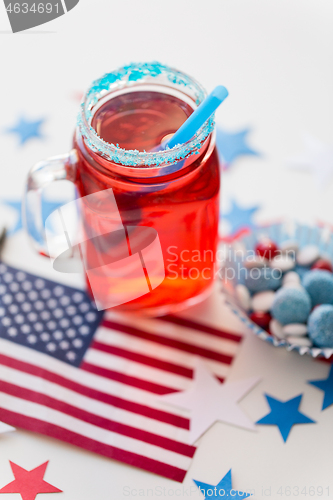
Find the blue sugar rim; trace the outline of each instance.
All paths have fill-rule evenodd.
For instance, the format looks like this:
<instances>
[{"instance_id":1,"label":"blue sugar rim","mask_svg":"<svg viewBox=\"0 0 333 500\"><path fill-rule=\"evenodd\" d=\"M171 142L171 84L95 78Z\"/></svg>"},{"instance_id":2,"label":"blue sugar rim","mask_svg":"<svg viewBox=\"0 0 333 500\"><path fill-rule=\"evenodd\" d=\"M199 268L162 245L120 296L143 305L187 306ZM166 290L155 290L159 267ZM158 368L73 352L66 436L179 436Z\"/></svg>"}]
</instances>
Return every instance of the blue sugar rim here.
<instances>
[{"instance_id":1,"label":"blue sugar rim","mask_svg":"<svg viewBox=\"0 0 333 500\"><path fill-rule=\"evenodd\" d=\"M205 99L206 93L202 86L189 76L174 69L156 62L150 63L133 63L106 74L93 82L86 94L79 113L77 123L80 132L89 148L107 160L126 166L146 168L153 166L161 167L170 165L186 158L194 154L198 154L204 142L213 130L215 125L214 116L210 117L190 141L175 147L171 149L167 148L163 151L155 152L141 152L137 150L127 150L103 140L90 124L92 117L92 110L101 98L114 90L134 86L136 82L146 80L150 83L152 78L165 76L169 82L175 86L186 87L194 93L195 102L197 106Z\"/></svg>"}]
</instances>

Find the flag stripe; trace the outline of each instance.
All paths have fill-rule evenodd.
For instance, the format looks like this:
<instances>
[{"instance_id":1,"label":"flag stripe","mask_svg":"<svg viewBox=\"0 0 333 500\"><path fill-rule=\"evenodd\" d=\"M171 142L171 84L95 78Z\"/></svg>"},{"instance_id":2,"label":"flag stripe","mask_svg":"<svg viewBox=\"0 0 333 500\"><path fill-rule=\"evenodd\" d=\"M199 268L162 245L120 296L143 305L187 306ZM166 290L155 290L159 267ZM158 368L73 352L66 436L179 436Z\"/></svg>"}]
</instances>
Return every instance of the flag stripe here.
<instances>
[{"instance_id":1,"label":"flag stripe","mask_svg":"<svg viewBox=\"0 0 333 500\"><path fill-rule=\"evenodd\" d=\"M115 369L130 373L138 378L147 382L154 380L154 384L159 384L164 389L166 381L169 385L170 388L169 393L172 387L175 390L184 390L188 389L192 379L172 373L166 373L158 368L159 367L154 368L130 359L119 357L114 355L112 347L110 349L102 344L96 344L97 349L91 348L86 355L85 360L89 363L107 369L111 366ZM216 368L216 362L211 361L206 363L207 365L216 376L216 371L212 368ZM221 365L219 372L225 375L229 371L224 368L228 365ZM196 357L192 356L192 365L195 364ZM218 376L216 377L222 382L224 381L224 377Z\"/></svg>"},{"instance_id":2,"label":"flag stripe","mask_svg":"<svg viewBox=\"0 0 333 500\"><path fill-rule=\"evenodd\" d=\"M120 423L133 427L151 431L162 436L179 442L188 443L188 430L181 429L172 425L134 413L125 410L92 398L78 393L45 379L41 381L40 377L11 367L0 364L0 379L10 382L18 386L33 390L63 401L67 403L101 416L114 421ZM160 407L164 410L166 405L160 403ZM98 380L100 377L94 377Z\"/></svg>"},{"instance_id":3,"label":"flag stripe","mask_svg":"<svg viewBox=\"0 0 333 500\"><path fill-rule=\"evenodd\" d=\"M30 364L35 366L39 371L39 375L43 380L43 369L54 374L92 390L97 390L108 395L114 396L136 403L160 410L165 411L165 405L161 404L155 394L114 381L76 368L62 362L51 357L17 344L13 344L9 341L0 338L0 352L11 359L15 359L25 364L28 358ZM89 350L87 358L95 364L108 368L115 365L114 360L119 358L113 358L109 355L93 350ZM128 366L123 361L118 368L127 373L133 373L133 366ZM183 410L177 408L173 408L171 413L183 417L187 417ZM191 381L185 378L178 378L186 383L186 389L190 386ZM142 420L148 418L133 411L133 415ZM155 369L150 377L155 380ZM106 359L99 359L104 356Z\"/></svg>"},{"instance_id":4,"label":"flag stripe","mask_svg":"<svg viewBox=\"0 0 333 500\"><path fill-rule=\"evenodd\" d=\"M183 366L177 365L175 363L167 362L145 355L112 346L109 346L96 341L94 341L91 348L105 352L139 363L156 368L182 376L191 379L193 374L193 370Z\"/></svg>"},{"instance_id":5,"label":"flag stripe","mask_svg":"<svg viewBox=\"0 0 333 500\"><path fill-rule=\"evenodd\" d=\"M117 381L134 387L160 395L168 394L168 393L176 391L177 389L165 386L131 376L95 365L91 363L87 362L83 362L79 368L90 373L93 373L102 377Z\"/></svg>"},{"instance_id":6,"label":"flag stripe","mask_svg":"<svg viewBox=\"0 0 333 500\"><path fill-rule=\"evenodd\" d=\"M38 418L43 414L43 420L47 422L88 437L102 443L130 452L137 453L148 458L159 460L163 457L163 461L168 464L174 466L184 469L188 468L191 462L191 458L181 454L161 448L157 446L110 431L68 415L52 408L47 408L39 404L29 401L1 392L0 393L0 403L2 407L11 411L20 411L25 415L29 417Z\"/></svg>"},{"instance_id":7,"label":"flag stripe","mask_svg":"<svg viewBox=\"0 0 333 500\"><path fill-rule=\"evenodd\" d=\"M39 419L25 416L21 413L10 411L0 406L0 415L2 420L7 422L15 427L20 427L34 432L38 429L38 433L60 440L98 454L139 468L162 476L181 483L184 479L187 471L177 467L133 453L110 446L81 435L63 428L57 425L49 423Z\"/></svg>"},{"instance_id":8,"label":"flag stripe","mask_svg":"<svg viewBox=\"0 0 333 500\"><path fill-rule=\"evenodd\" d=\"M91 347L86 355L85 360L89 363L100 366L107 369L111 366L115 369L131 373L131 374L147 381L155 380L153 381L163 386L167 379L168 384L176 390L184 390L188 389L192 379L171 373L166 374L163 370L145 365L143 365L135 361L113 355L113 348L109 349L108 347L101 343L97 344L98 349ZM206 363L207 365L216 376L216 372L211 368L216 368L216 362L210 362L212 361ZM226 365L221 365L220 373L226 374L230 369L225 370ZM197 357L193 356L192 359L193 366ZM222 382L224 381L224 377L216 377Z\"/></svg>"},{"instance_id":9,"label":"flag stripe","mask_svg":"<svg viewBox=\"0 0 333 500\"><path fill-rule=\"evenodd\" d=\"M233 356L237 351L239 346L238 343L232 340L226 339L197 330L191 329L174 324L165 321L161 321L160 318L146 318L142 317L138 318L130 315L120 317L108 312L105 314L104 319L118 322L141 329L159 336L164 336L172 339L183 340L187 343L200 347L206 348L208 344L210 349L225 353ZM101 330L100 327L96 333L98 337ZM122 333L123 338L127 338L127 334Z\"/></svg>"},{"instance_id":10,"label":"flag stripe","mask_svg":"<svg viewBox=\"0 0 333 500\"><path fill-rule=\"evenodd\" d=\"M26 362L20 361L0 354L0 363L6 366L34 375L39 376L44 379L54 383L101 402L135 413L184 429L189 429L189 420L180 416L133 402L108 394L99 391L77 383L53 372L37 367Z\"/></svg>"},{"instance_id":11,"label":"flag stripe","mask_svg":"<svg viewBox=\"0 0 333 500\"><path fill-rule=\"evenodd\" d=\"M68 415L110 431L166 449L189 457L193 457L196 448L187 444L160 436L147 431L129 426L86 411L63 401L42 393L0 380L0 388L1 392L54 409Z\"/></svg>"},{"instance_id":12,"label":"flag stripe","mask_svg":"<svg viewBox=\"0 0 333 500\"><path fill-rule=\"evenodd\" d=\"M150 333L128 325L117 323L115 321L103 320L102 325L107 328L116 330L131 335L154 342L161 345L172 347L176 349L203 357L208 359L212 359L229 365L232 361L232 356L196 346L181 341Z\"/></svg>"},{"instance_id":13,"label":"flag stripe","mask_svg":"<svg viewBox=\"0 0 333 500\"><path fill-rule=\"evenodd\" d=\"M122 333L102 327L100 327L94 338L96 342L124 350L125 357L128 353L133 353L145 356L149 353L155 360L157 359L167 363L171 360L173 364L191 369L193 369L197 355L167 346L158 344L154 342ZM212 370L216 375L223 376L227 373L230 368L229 365L213 360L207 360ZM217 356L219 352L229 355L234 355L234 353L223 349L219 351L216 350ZM178 339L184 337L178 333Z\"/></svg>"},{"instance_id":14,"label":"flag stripe","mask_svg":"<svg viewBox=\"0 0 333 500\"><path fill-rule=\"evenodd\" d=\"M232 332L227 332L199 322L182 317L170 315L165 315L167 316L159 317L159 320L174 324L180 326L210 334L218 337L230 340L235 342L240 343L243 337L239 335Z\"/></svg>"},{"instance_id":15,"label":"flag stripe","mask_svg":"<svg viewBox=\"0 0 333 500\"><path fill-rule=\"evenodd\" d=\"M125 358L118 357L108 352L108 345L104 348L98 349L91 348L86 355L85 360L90 363L100 366L107 369L111 366L115 369L141 378L147 381L154 380L154 383L163 385L166 381L177 390L184 390L188 388L192 380L175 374L166 373L162 370L144 365Z\"/></svg>"}]
</instances>

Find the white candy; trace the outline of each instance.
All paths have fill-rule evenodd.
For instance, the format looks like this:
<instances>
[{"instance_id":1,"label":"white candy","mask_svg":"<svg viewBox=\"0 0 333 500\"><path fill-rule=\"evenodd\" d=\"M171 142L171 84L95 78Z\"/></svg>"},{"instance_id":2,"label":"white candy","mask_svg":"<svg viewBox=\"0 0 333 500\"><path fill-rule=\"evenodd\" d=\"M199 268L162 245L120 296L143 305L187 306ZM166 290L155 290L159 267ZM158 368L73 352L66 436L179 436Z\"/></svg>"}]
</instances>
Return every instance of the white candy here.
<instances>
[{"instance_id":1,"label":"white candy","mask_svg":"<svg viewBox=\"0 0 333 500\"><path fill-rule=\"evenodd\" d=\"M273 268L277 269L283 272L289 271L293 269L295 267L295 263L294 259L287 255L285 255L281 254L273 258L270 262L270 267Z\"/></svg>"},{"instance_id":2,"label":"white candy","mask_svg":"<svg viewBox=\"0 0 333 500\"><path fill-rule=\"evenodd\" d=\"M258 268L262 268L268 265L268 260L258 255L253 255L248 257L247 257L244 264L247 269Z\"/></svg>"},{"instance_id":3,"label":"white candy","mask_svg":"<svg viewBox=\"0 0 333 500\"><path fill-rule=\"evenodd\" d=\"M281 252L286 253L291 257L295 255L299 248L299 247L298 243L294 240L288 240L280 244L280 248Z\"/></svg>"},{"instance_id":4,"label":"white candy","mask_svg":"<svg viewBox=\"0 0 333 500\"><path fill-rule=\"evenodd\" d=\"M289 324L284 326L283 329L285 336L303 336L307 334L307 325L298 323L292 323L294 324Z\"/></svg>"},{"instance_id":5,"label":"white candy","mask_svg":"<svg viewBox=\"0 0 333 500\"><path fill-rule=\"evenodd\" d=\"M284 275L282 282L283 285L285 285L288 283L295 283L300 284L301 280L300 281L300 277L297 272L293 271L290 271Z\"/></svg>"},{"instance_id":6,"label":"white candy","mask_svg":"<svg viewBox=\"0 0 333 500\"><path fill-rule=\"evenodd\" d=\"M251 306L251 298L250 293L246 286L242 285L243 284L238 284L235 289L237 298L241 307L246 311L249 311Z\"/></svg>"},{"instance_id":7,"label":"white candy","mask_svg":"<svg viewBox=\"0 0 333 500\"><path fill-rule=\"evenodd\" d=\"M269 324L269 330L271 333L272 334L279 339L285 339L285 336L283 331L283 327L276 319L272 319Z\"/></svg>"},{"instance_id":8,"label":"white candy","mask_svg":"<svg viewBox=\"0 0 333 500\"><path fill-rule=\"evenodd\" d=\"M297 256L297 263L302 266L309 266L313 264L320 256L320 252L318 247L314 245L307 245L298 251Z\"/></svg>"},{"instance_id":9,"label":"white candy","mask_svg":"<svg viewBox=\"0 0 333 500\"><path fill-rule=\"evenodd\" d=\"M258 312L266 312L270 310L274 300L275 294L275 292L271 291L264 291L256 294L252 297L252 307L253 311Z\"/></svg>"},{"instance_id":10,"label":"white candy","mask_svg":"<svg viewBox=\"0 0 333 500\"><path fill-rule=\"evenodd\" d=\"M311 341L308 337L301 337L293 336L289 336L287 339L290 344L295 345L302 347L310 347L313 345Z\"/></svg>"}]
</instances>

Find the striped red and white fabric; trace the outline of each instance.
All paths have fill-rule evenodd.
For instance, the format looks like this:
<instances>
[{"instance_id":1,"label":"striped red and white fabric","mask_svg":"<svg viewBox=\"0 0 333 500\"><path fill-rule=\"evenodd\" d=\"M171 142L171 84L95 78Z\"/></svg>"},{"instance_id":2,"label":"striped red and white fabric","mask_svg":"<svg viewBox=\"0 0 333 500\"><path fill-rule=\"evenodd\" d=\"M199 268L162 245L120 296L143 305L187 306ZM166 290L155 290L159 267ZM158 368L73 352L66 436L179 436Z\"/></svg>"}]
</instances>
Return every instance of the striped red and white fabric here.
<instances>
[{"instance_id":1,"label":"striped red and white fabric","mask_svg":"<svg viewBox=\"0 0 333 500\"><path fill-rule=\"evenodd\" d=\"M13 326L6 329L7 337L3 334L0 339L0 420L11 425L44 434L111 458L180 482L184 479L196 449L188 444L189 424L188 414L184 411L167 407L156 396L186 389L190 386L196 357L201 356L207 365L221 381L226 377L241 340L241 336L218 329L203 323L177 316L139 320L106 314L97 329L79 364L64 361L35 348L9 338L8 333L14 335Z\"/></svg>"}]
</instances>

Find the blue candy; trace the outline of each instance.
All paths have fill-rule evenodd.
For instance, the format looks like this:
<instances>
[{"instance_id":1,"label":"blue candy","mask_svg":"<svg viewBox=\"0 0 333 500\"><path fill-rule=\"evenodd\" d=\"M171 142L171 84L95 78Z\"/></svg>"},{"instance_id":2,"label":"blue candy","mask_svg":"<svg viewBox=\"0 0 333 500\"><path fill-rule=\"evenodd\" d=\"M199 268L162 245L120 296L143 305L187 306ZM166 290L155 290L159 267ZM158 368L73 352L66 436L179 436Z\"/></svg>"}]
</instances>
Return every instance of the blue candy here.
<instances>
[{"instance_id":1,"label":"blue candy","mask_svg":"<svg viewBox=\"0 0 333 500\"><path fill-rule=\"evenodd\" d=\"M283 325L294 323L306 323L311 310L311 299L307 292L296 288L282 288L276 293L271 310L272 316Z\"/></svg>"},{"instance_id":2,"label":"blue candy","mask_svg":"<svg viewBox=\"0 0 333 500\"><path fill-rule=\"evenodd\" d=\"M309 294L312 302L312 306L323 304L333 304L333 274L328 271L322 270L313 270L305 275L303 279L303 285Z\"/></svg>"},{"instance_id":3,"label":"blue candy","mask_svg":"<svg viewBox=\"0 0 333 500\"><path fill-rule=\"evenodd\" d=\"M244 281L245 286L249 289L250 292L255 293L268 290L274 290L278 289L281 285L281 273L277 270L266 267L264 268L253 268L249 270L247 269L245 270L246 274Z\"/></svg>"},{"instance_id":4,"label":"blue candy","mask_svg":"<svg viewBox=\"0 0 333 500\"><path fill-rule=\"evenodd\" d=\"M297 265L296 266L294 269L299 275L301 279L302 280L305 276L307 274L310 272L311 268L309 267Z\"/></svg>"},{"instance_id":5,"label":"blue candy","mask_svg":"<svg viewBox=\"0 0 333 500\"><path fill-rule=\"evenodd\" d=\"M308 332L309 336L317 347L324 347L333 348L333 305L320 305L313 311L309 317L308 324Z\"/></svg>"}]
</instances>

